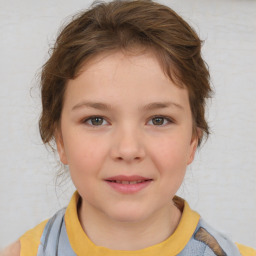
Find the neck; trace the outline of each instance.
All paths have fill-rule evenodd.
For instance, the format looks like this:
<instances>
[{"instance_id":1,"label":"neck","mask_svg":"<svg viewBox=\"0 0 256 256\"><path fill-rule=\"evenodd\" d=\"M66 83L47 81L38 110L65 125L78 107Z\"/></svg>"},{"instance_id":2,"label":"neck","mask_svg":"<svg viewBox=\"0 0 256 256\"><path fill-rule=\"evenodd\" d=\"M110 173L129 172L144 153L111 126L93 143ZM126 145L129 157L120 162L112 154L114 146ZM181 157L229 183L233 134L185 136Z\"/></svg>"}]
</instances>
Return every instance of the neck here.
<instances>
[{"instance_id":1,"label":"neck","mask_svg":"<svg viewBox=\"0 0 256 256\"><path fill-rule=\"evenodd\" d=\"M101 212L97 212L85 202L83 200L79 209L78 208L79 219L83 229L92 242L98 246L102 246L114 250L138 250L160 243L168 238L175 230L181 218L181 213L179 209L170 202L170 205L165 206L151 216L141 221L120 221L112 219Z\"/></svg>"}]
</instances>

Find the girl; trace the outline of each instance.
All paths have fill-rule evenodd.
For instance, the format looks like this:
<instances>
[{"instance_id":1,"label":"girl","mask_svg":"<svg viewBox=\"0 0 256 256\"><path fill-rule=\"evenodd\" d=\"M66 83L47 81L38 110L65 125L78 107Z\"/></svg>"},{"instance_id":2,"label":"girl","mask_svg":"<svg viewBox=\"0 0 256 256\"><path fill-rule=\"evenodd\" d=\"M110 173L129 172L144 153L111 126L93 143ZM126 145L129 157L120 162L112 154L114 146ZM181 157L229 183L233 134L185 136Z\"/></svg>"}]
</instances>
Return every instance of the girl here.
<instances>
[{"instance_id":1,"label":"girl","mask_svg":"<svg viewBox=\"0 0 256 256\"><path fill-rule=\"evenodd\" d=\"M148 0L123 1L95 4L87 11L80 14L62 30L57 40L50 58L43 67L41 78L42 98L42 113L39 125L43 142L51 145L56 144L61 162L69 167L70 174L77 191L73 196L67 208L61 210L52 217L26 233L16 243L11 246L7 255L37 256L48 255L126 255L180 255L255 255L255 250L236 244L212 228L182 199L175 195L183 180L187 167L193 160L197 148L210 131L204 116L206 99L210 97L209 72L201 56L201 42L194 30L170 8Z\"/></svg>"}]
</instances>

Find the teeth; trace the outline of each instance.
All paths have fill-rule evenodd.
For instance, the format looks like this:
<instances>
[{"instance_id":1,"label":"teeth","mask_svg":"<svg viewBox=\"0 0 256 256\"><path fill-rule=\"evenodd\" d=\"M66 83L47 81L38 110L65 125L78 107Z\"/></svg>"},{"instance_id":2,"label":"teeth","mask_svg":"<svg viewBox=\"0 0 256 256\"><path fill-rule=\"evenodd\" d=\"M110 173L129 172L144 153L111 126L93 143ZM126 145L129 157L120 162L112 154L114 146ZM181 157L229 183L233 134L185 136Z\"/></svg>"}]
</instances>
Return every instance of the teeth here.
<instances>
[{"instance_id":1,"label":"teeth","mask_svg":"<svg viewBox=\"0 0 256 256\"><path fill-rule=\"evenodd\" d=\"M144 182L145 180L130 181L125 181L118 180L114 181L111 181L119 184L135 184Z\"/></svg>"}]
</instances>

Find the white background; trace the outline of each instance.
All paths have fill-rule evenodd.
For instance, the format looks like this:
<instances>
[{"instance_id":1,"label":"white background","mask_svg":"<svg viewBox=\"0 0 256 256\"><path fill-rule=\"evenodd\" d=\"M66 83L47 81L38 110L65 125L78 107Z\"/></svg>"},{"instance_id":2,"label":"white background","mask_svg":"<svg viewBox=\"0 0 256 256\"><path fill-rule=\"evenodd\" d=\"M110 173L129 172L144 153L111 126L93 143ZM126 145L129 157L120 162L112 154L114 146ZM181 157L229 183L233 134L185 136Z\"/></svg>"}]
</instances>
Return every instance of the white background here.
<instances>
[{"instance_id":1,"label":"white background","mask_svg":"<svg viewBox=\"0 0 256 256\"><path fill-rule=\"evenodd\" d=\"M187 176L179 194L187 199L192 207L200 213L210 224L230 236L234 240L256 248L256 104L256 1L250 0L166 0L161 2L169 5L186 19L193 26L205 42L203 50L204 56L210 67L215 94L214 98L209 104L208 118L212 133L208 141L198 153L194 164L188 168ZM56 157L43 146L38 133L37 123L40 112L40 101L38 85L38 74L42 65L47 58L47 51L54 41L58 29L69 16L88 6L93 1L77 0L7 0L0 0L0 194L0 249L15 240L26 231L50 216L58 209L67 204L73 189L69 181L55 186L55 178L58 167Z\"/></svg>"}]
</instances>

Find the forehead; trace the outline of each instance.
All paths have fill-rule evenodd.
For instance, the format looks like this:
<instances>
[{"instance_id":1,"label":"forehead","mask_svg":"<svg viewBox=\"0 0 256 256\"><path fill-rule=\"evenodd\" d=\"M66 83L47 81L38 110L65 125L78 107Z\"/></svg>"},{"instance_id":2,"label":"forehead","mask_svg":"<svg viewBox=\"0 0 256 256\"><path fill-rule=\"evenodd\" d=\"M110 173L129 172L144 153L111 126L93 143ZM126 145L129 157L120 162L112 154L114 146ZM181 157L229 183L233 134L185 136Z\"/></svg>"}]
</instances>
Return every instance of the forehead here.
<instances>
[{"instance_id":1,"label":"forehead","mask_svg":"<svg viewBox=\"0 0 256 256\"><path fill-rule=\"evenodd\" d=\"M127 70L127 63L132 65L139 66L150 69L152 68L152 64L154 64L154 68L158 67L157 68L158 72L161 64L154 51L148 48L137 47L125 50L114 49L112 50L101 52L91 56L89 59L84 62L78 72L77 77L81 75L84 72L92 72L97 69L99 70L103 70L109 67L113 68L113 66L122 68L123 65L126 65ZM161 74L164 75L163 69Z\"/></svg>"},{"instance_id":2,"label":"forehead","mask_svg":"<svg viewBox=\"0 0 256 256\"><path fill-rule=\"evenodd\" d=\"M118 103L122 103L129 102L132 98L133 102L144 103L151 101L167 101L171 99L175 100L179 104L188 105L188 95L187 90L179 87L165 74L157 58L153 52L149 51L145 51L139 54L135 54L131 52L114 51L116 52L108 52L100 54L92 58L84 64L76 78L68 81L67 88L66 97L76 99L87 98L91 97L107 100Z\"/></svg>"},{"instance_id":3,"label":"forehead","mask_svg":"<svg viewBox=\"0 0 256 256\"><path fill-rule=\"evenodd\" d=\"M116 48L93 54L84 60L77 68L75 77L77 77L86 70L89 70L92 66L96 66L100 67L105 65L105 62L111 62L111 60L116 63L117 59L121 62L126 60L130 62L134 60L139 63L144 64L142 63L147 57L146 61L150 60L154 62L154 63L158 63L158 68L161 67L162 74L168 76L166 77L171 77L171 80L175 80L174 83L178 85L179 83L179 87L185 87L178 79L175 74L176 74L176 69L174 64L171 59L167 56L168 54L163 52L161 49L157 49L152 46L152 47L144 45L136 45L132 46L122 49ZM150 64L146 66L150 69Z\"/></svg>"}]
</instances>

